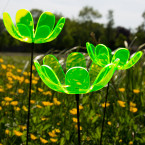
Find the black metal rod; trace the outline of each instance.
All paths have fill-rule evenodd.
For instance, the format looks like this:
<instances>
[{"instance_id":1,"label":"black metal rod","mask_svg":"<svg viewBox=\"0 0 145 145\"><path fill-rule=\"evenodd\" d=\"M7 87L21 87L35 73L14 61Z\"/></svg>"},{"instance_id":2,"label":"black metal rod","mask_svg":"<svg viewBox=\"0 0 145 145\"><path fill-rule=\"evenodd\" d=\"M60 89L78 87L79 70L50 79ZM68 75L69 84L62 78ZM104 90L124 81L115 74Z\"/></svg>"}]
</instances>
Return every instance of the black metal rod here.
<instances>
[{"instance_id":1,"label":"black metal rod","mask_svg":"<svg viewBox=\"0 0 145 145\"><path fill-rule=\"evenodd\" d=\"M78 145L81 145L80 138L80 127L79 114L79 94L76 94L76 98L77 106L77 119L78 133Z\"/></svg>"},{"instance_id":2,"label":"black metal rod","mask_svg":"<svg viewBox=\"0 0 145 145\"><path fill-rule=\"evenodd\" d=\"M100 141L100 145L102 145L102 141L104 128L105 117L106 113L106 105L108 97L109 89L109 82L108 84L106 92L105 103L105 104L103 118L102 125L101 136Z\"/></svg>"},{"instance_id":3,"label":"black metal rod","mask_svg":"<svg viewBox=\"0 0 145 145\"><path fill-rule=\"evenodd\" d=\"M30 71L30 80L29 93L28 107L28 111L27 122L27 136L26 145L28 145L29 137L29 125L30 121L29 123L30 117L30 107L31 93L32 79L32 71L33 57L34 43L32 43L31 54L31 58Z\"/></svg>"}]
</instances>

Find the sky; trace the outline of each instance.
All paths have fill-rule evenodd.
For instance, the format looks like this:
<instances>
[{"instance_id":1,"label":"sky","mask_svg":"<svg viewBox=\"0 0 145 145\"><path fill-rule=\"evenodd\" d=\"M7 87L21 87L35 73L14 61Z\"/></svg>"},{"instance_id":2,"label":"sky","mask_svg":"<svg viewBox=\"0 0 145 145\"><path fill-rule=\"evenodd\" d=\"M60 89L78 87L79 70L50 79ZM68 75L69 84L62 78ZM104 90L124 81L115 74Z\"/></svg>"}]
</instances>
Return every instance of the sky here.
<instances>
[{"instance_id":1,"label":"sky","mask_svg":"<svg viewBox=\"0 0 145 145\"><path fill-rule=\"evenodd\" d=\"M102 23L105 24L107 23L107 16L108 10L113 10L114 12L114 18L115 26L121 26L125 27L129 29L134 29L138 27L143 21L142 14L145 10L145 0L0 0L0 18L2 18L2 14L4 11L9 13L13 21L15 20L15 16L16 12L20 9L25 9L30 10L34 8L40 9L44 11L49 11L53 13L62 13L64 17L74 18L77 19L78 17L79 12L84 6L88 6L92 7L96 10L97 10L102 14L102 18L96 20L96 22Z\"/></svg>"}]
</instances>

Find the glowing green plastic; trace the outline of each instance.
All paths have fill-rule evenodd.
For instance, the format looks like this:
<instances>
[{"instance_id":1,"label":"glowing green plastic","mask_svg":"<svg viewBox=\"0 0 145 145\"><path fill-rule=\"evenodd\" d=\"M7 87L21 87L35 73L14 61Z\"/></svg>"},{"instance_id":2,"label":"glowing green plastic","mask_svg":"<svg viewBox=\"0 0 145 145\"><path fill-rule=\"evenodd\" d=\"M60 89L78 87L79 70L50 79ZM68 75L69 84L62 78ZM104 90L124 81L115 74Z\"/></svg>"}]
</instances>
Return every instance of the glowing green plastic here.
<instances>
[{"instance_id":1,"label":"glowing green plastic","mask_svg":"<svg viewBox=\"0 0 145 145\"><path fill-rule=\"evenodd\" d=\"M98 44L95 48L94 45L88 42L87 41L86 45L88 53L92 61L102 67L104 67L106 65L110 63L115 63L113 62L117 60L115 59L120 59L120 61L117 67L117 69L122 70L128 69L137 63L138 61L141 57L143 53L140 51L137 52L132 55L131 54L131 59L130 57L130 53L128 49L124 48L120 48L115 51L114 55L111 54L111 50L109 48L102 44ZM129 61L129 57L130 59Z\"/></svg>"},{"instance_id":2,"label":"glowing green plastic","mask_svg":"<svg viewBox=\"0 0 145 145\"><path fill-rule=\"evenodd\" d=\"M88 70L87 71L85 58L81 53L77 52L73 52L67 57L66 64L66 72L65 74L59 62L55 56L51 55L46 55L43 59L43 65L40 65L38 61L34 59L34 63L39 75L45 84L50 88L56 91L65 93L70 94L81 94L88 93L94 91L96 91L104 87L109 81L113 75L119 62L119 60L115 60L115 62L111 64L109 64L104 67L97 66L96 64L92 63L92 64L89 71Z\"/></svg>"},{"instance_id":3,"label":"glowing green plastic","mask_svg":"<svg viewBox=\"0 0 145 145\"><path fill-rule=\"evenodd\" d=\"M55 15L50 12L43 12L39 18L36 28L36 32L34 29L34 24L32 15L28 10L24 9L21 9L17 11L16 16L16 28L14 25L10 17L10 15L6 12L3 13L3 18L4 24L7 30L10 34L13 37L21 41L29 43L44 43L49 42L53 40L58 36L61 31L63 27L65 22L65 18L60 18L54 29L55 21Z\"/></svg>"}]
</instances>

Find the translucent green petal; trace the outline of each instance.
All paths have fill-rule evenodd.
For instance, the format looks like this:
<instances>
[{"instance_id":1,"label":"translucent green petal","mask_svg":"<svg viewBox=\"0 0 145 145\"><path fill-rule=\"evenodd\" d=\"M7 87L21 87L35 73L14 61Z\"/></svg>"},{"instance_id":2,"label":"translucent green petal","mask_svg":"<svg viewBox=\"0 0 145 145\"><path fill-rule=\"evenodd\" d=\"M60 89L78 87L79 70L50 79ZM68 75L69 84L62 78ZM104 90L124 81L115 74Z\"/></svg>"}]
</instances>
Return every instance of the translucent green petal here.
<instances>
[{"instance_id":1,"label":"translucent green petal","mask_svg":"<svg viewBox=\"0 0 145 145\"><path fill-rule=\"evenodd\" d=\"M94 91L96 91L102 88L106 85L107 85L108 81L109 82L113 75L115 71L116 67L116 65L114 64L110 64L106 66L102 69L94 82L94 83L91 88L92 88L91 92Z\"/></svg>"},{"instance_id":2,"label":"translucent green petal","mask_svg":"<svg viewBox=\"0 0 145 145\"><path fill-rule=\"evenodd\" d=\"M143 53L140 51L137 52L131 56L131 58L127 63L127 65L126 63L122 69L128 69L132 67L132 66L136 64L141 57Z\"/></svg>"},{"instance_id":3,"label":"translucent green petal","mask_svg":"<svg viewBox=\"0 0 145 145\"><path fill-rule=\"evenodd\" d=\"M62 86L60 86L60 85L55 83L51 80L49 78L45 73L45 70L42 71L42 67L40 65L37 60L34 60L34 64L36 68L38 73L42 80L47 86L53 90L61 92L64 92L64 88L63 90Z\"/></svg>"},{"instance_id":4,"label":"translucent green petal","mask_svg":"<svg viewBox=\"0 0 145 145\"><path fill-rule=\"evenodd\" d=\"M31 33L29 29L26 25L22 24L17 24L17 28L22 37L20 40L26 42L31 43L32 42Z\"/></svg>"},{"instance_id":5,"label":"translucent green petal","mask_svg":"<svg viewBox=\"0 0 145 145\"><path fill-rule=\"evenodd\" d=\"M33 18L31 14L28 10L24 9L21 9L17 11L16 16L16 25L18 28L18 24L22 24L27 26L30 31L30 38L33 39L34 25ZM21 35L21 33L23 33L25 32L19 31Z\"/></svg>"},{"instance_id":6,"label":"translucent green petal","mask_svg":"<svg viewBox=\"0 0 145 145\"><path fill-rule=\"evenodd\" d=\"M82 67L86 68L86 64L85 57L83 56L84 55L78 52L74 52L68 55L70 56L67 57L66 64L66 71L67 71L72 67Z\"/></svg>"},{"instance_id":7,"label":"translucent green petal","mask_svg":"<svg viewBox=\"0 0 145 145\"><path fill-rule=\"evenodd\" d=\"M103 67L104 66L110 63L110 54L108 49L105 45L101 44L98 44L95 49L95 63L97 63L99 65Z\"/></svg>"},{"instance_id":8,"label":"translucent green petal","mask_svg":"<svg viewBox=\"0 0 145 145\"><path fill-rule=\"evenodd\" d=\"M49 42L55 39L60 33L61 32L65 22L65 18L62 17L57 24L54 29L47 38L43 40L43 43Z\"/></svg>"},{"instance_id":9,"label":"translucent green petal","mask_svg":"<svg viewBox=\"0 0 145 145\"><path fill-rule=\"evenodd\" d=\"M50 31L50 30L49 26L44 25L39 27L38 26L36 33L34 41L34 43L43 43L44 39L49 35Z\"/></svg>"},{"instance_id":10,"label":"translucent green petal","mask_svg":"<svg viewBox=\"0 0 145 145\"><path fill-rule=\"evenodd\" d=\"M18 40L22 38L20 34L18 33L16 28L13 23L9 14L5 12L3 14L3 21L6 28L10 35L16 39L18 39Z\"/></svg>"},{"instance_id":11,"label":"translucent green petal","mask_svg":"<svg viewBox=\"0 0 145 145\"><path fill-rule=\"evenodd\" d=\"M85 68L81 67L75 67L71 68L67 71L65 81L66 83L65 84L69 86L65 89L67 89L69 94L77 94L86 93L88 89L90 86L90 81L89 74Z\"/></svg>"},{"instance_id":12,"label":"translucent green petal","mask_svg":"<svg viewBox=\"0 0 145 145\"><path fill-rule=\"evenodd\" d=\"M37 29L42 26L44 26L44 25L49 27L49 29L51 32L55 24L55 15L53 13L49 12L44 12L44 14L43 12L39 18L36 29L36 33L37 33ZM47 37L49 34L48 32Z\"/></svg>"},{"instance_id":13,"label":"translucent green petal","mask_svg":"<svg viewBox=\"0 0 145 145\"><path fill-rule=\"evenodd\" d=\"M96 60L95 55L95 49L94 45L90 44L92 43L87 42L86 45L87 51L92 61L95 62L95 58Z\"/></svg>"},{"instance_id":14,"label":"translucent green petal","mask_svg":"<svg viewBox=\"0 0 145 145\"><path fill-rule=\"evenodd\" d=\"M112 58L112 61L110 62L114 62L118 57L120 60L120 61L118 65L118 69L121 69L126 63L130 56L130 53L128 49L124 48L121 48L117 49L117 50L114 54Z\"/></svg>"},{"instance_id":15,"label":"translucent green petal","mask_svg":"<svg viewBox=\"0 0 145 145\"><path fill-rule=\"evenodd\" d=\"M53 55L46 55L43 59L43 64L46 65L47 65L52 68L52 70L56 73L59 80L60 80L61 84L64 84L65 82L65 75L63 70L59 62L55 56Z\"/></svg>"},{"instance_id":16,"label":"translucent green petal","mask_svg":"<svg viewBox=\"0 0 145 145\"><path fill-rule=\"evenodd\" d=\"M90 80L90 84L93 84L96 78L96 77L100 72L103 67L102 67L97 64L92 62L89 72Z\"/></svg>"}]
</instances>

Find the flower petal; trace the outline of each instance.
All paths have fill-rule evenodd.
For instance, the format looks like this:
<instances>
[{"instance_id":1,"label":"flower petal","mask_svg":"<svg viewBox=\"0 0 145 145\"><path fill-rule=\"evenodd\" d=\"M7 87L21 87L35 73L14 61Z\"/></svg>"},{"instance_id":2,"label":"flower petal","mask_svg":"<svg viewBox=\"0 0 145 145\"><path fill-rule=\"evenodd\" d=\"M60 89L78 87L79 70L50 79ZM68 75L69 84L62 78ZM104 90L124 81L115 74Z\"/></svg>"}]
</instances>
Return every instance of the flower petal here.
<instances>
[{"instance_id":1,"label":"flower petal","mask_svg":"<svg viewBox=\"0 0 145 145\"><path fill-rule=\"evenodd\" d=\"M64 92L64 90L60 84L58 83L57 85L56 83L52 81L53 79L51 81L50 76L49 78L46 71L47 67L46 70L44 67L40 66L40 65L37 60L34 60L34 64L36 68L38 73L42 80L47 86L53 90L61 92ZM51 70L51 68L49 72L51 72L52 77L53 76L53 72ZM56 81L57 82L60 82L58 81L57 80L56 78ZM42 69L43 67L43 71Z\"/></svg>"},{"instance_id":2,"label":"flower petal","mask_svg":"<svg viewBox=\"0 0 145 145\"><path fill-rule=\"evenodd\" d=\"M47 65L52 68L52 69L57 75L62 85L63 84L65 83L65 75L63 70L59 62L55 56L53 55L46 55L43 59L43 64L46 65Z\"/></svg>"},{"instance_id":3,"label":"flower petal","mask_svg":"<svg viewBox=\"0 0 145 145\"><path fill-rule=\"evenodd\" d=\"M51 32L55 24L55 15L53 13L49 12L44 12L40 15L36 28L36 32L37 34L37 29L42 26L48 26ZM48 32L47 37L49 34Z\"/></svg>"},{"instance_id":4,"label":"flower petal","mask_svg":"<svg viewBox=\"0 0 145 145\"><path fill-rule=\"evenodd\" d=\"M117 49L117 50L114 54L112 58L112 62L111 60L112 64L118 57L120 60L120 61L118 65L118 69L122 69L122 68L126 63L130 56L130 53L128 49L124 48L119 48L121 49Z\"/></svg>"},{"instance_id":5,"label":"flower petal","mask_svg":"<svg viewBox=\"0 0 145 145\"><path fill-rule=\"evenodd\" d=\"M70 56L67 57L66 64L66 71L67 71L72 67L82 67L86 68L86 63L84 55L78 52L74 52L68 55Z\"/></svg>"},{"instance_id":6,"label":"flower petal","mask_svg":"<svg viewBox=\"0 0 145 145\"><path fill-rule=\"evenodd\" d=\"M137 63L138 61L141 57L143 53L140 51L136 52L135 54L131 55L131 59L127 62L127 65L126 63L122 69L128 69Z\"/></svg>"},{"instance_id":7,"label":"flower petal","mask_svg":"<svg viewBox=\"0 0 145 145\"><path fill-rule=\"evenodd\" d=\"M20 39L23 37L18 33L16 28L13 23L10 16L7 12L4 12L3 15L3 21L6 28L10 35L15 38L19 40Z\"/></svg>"},{"instance_id":8,"label":"flower petal","mask_svg":"<svg viewBox=\"0 0 145 145\"><path fill-rule=\"evenodd\" d=\"M87 42L86 45L87 51L92 61L95 62L95 49L94 45L90 44L92 43Z\"/></svg>"},{"instance_id":9,"label":"flower petal","mask_svg":"<svg viewBox=\"0 0 145 145\"><path fill-rule=\"evenodd\" d=\"M32 14L27 10L25 9L21 9L17 11L16 16L16 27L18 27L18 24L22 24L26 26L26 28L27 26L30 32L30 38L28 39L33 39L34 25ZM21 33L23 33L25 32L19 31L21 35Z\"/></svg>"},{"instance_id":10,"label":"flower petal","mask_svg":"<svg viewBox=\"0 0 145 145\"><path fill-rule=\"evenodd\" d=\"M102 69L94 82L95 83L91 86L90 90L91 88L91 92L94 91L96 91L102 88L109 82L113 75L116 69L116 65L114 64L109 64Z\"/></svg>"},{"instance_id":11,"label":"flower petal","mask_svg":"<svg viewBox=\"0 0 145 145\"><path fill-rule=\"evenodd\" d=\"M43 43L52 41L53 40L57 37L62 30L63 27L65 22L65 18L62 17L62 19L61 17L54 29L48 36L46 39L44 39Z\"/></svg>"},{"instance_id":12,"label":"flower petal","mask_svg":"<svg viewBox=\"0 0 145 145\"><path fill-rule=\"evenodd\" d=\"M90 86L90 79L88 71L85 68L81 67L75 67L71 68L67 71L65 80L65 84L69 86L66 89L68 90L68 94L79 94L86 93L88 90Z\"/></svg>"}]
</instances>

